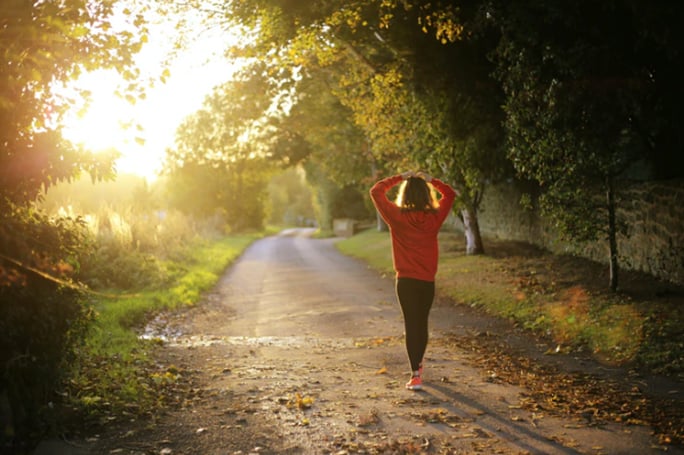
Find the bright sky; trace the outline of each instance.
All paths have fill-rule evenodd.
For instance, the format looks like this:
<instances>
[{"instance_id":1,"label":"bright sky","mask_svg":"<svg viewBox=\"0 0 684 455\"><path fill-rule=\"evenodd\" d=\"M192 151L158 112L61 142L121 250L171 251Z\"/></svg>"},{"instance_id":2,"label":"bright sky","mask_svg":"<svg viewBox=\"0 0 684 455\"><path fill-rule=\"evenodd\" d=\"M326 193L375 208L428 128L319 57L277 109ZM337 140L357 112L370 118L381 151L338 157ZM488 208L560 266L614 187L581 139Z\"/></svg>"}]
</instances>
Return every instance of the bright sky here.
<instances>
[{"instance_id":1,"label":"bright sky","mask_svg":"<svg viewBox=\"0 0 684 455\"><path fill-rule=\"evenodd\" d=\"M235 63L223 58L223 50L238 38L228 32L203 28L198 37L188 48L180 51L169 66L170 74L165 84L157 82L154 88L147 90L147 97L133 105L115 95L114 91L122 80L116 72L99 71L82 76L74 85L92 91L92 103L83 116L71 113L66 122L65 136L74 142L81 143L94 152L114 148L124 155L117 163L117 173L133 173L153 179L160 168L166 149L174 144L175 131L183 119L200 108L205 97L213 87L230 79L237 67ZM149 41L138 56L139 66L144 77L151 75L157 78L165 68L164 62L172 46L174 29L169 23L150 25ZM141 124L143 131L138 131L135 126L125 129L120 125L131 124ZM145 139L144 145L137 143L136 137Z\"/></svg>"}]
</instances>

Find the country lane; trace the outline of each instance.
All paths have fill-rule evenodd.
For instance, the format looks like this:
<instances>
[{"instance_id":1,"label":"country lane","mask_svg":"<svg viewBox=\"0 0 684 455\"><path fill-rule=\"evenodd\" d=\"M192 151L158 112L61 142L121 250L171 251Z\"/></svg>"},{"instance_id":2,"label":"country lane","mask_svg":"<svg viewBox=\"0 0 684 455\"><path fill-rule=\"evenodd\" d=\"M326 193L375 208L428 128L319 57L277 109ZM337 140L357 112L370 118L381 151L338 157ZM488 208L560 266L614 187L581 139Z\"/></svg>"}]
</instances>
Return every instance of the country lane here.
<instances>
[{"instance_id":1,"label":"country lane","mask_svg":"<svg viewBox=\"0 0 684 455\"><path fill-rule=\"evenodd\" d=\"M401 313L395 301L393 277L380 275L358 260L341 255L333 245L339 239L314 239L312 229L291 229L253 243L227 271L215 288L193 309L173 317L158 335L165 340L156 360L161 367L180 371L174 405L145 426L136 421L116 428L91 443L89 453L242 454L251 453L324 454L381 453L492 454L636 454L659 453L646 426L605 423L598 425L543 410L531 411L523 405L530 395L522 388L497 380L480 366L471 354L449 341L451 336L471 336L508 331L510 326L438 297L431 315L431 338L425 362L425 390L416 393L403 388L408 376ZM671 447L669 453L682 453Z\"/></svg>"}]
</instances>

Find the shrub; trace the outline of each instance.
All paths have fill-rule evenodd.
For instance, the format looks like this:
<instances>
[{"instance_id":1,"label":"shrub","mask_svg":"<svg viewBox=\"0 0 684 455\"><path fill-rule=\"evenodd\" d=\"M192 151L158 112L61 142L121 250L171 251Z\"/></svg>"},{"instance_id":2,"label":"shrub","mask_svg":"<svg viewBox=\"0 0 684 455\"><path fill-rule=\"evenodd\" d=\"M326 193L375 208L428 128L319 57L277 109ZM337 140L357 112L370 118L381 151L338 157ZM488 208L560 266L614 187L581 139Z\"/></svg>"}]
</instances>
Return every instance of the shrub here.
<instances>
[{"instance_id":1,"label":"shrub","mask_svg":"<svg viewBox=\"0 0 684 455\"><path fill-rule=\"evenodd\" d=\"M70 219L51 219L28 208L10 206L10 210L0 212L0 420L4 427L0 439L0 447L6 447L19 441L26 441L46 429L46 413L65 363L69 361L76 347L83 339L86 326L92 315L90 308L83 303L79 292L69 279L76 253L75 247L82 242L84 230L81 220Z\"/></svg>"}]
</instances>

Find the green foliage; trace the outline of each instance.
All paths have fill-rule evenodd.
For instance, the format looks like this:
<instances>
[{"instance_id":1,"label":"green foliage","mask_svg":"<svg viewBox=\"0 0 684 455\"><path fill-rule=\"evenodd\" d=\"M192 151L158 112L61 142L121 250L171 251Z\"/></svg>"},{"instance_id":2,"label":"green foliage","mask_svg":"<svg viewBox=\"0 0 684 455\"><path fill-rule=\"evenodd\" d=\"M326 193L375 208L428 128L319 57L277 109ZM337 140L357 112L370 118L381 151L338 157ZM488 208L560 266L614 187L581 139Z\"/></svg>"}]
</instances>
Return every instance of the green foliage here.
<instances>
[{"instance_id":1,"label":"green foliage","mask_svg":"<svg viewBox=\"0 0 684 455\"><path fill-rule=\"evenodd\" d=\"M306 169L307 175L307 180L311 182L315 188L313 204L314 211L320 230L327 233L332 232L333 226L333 221L332 206L334 198L339 191L339 187L314 163L307 163Z\"/></svg>"},{"instance_id":2,"label":"green foliage","mask_svg":"<svg viewBox=\"0 0 684 455\"><path fill-rule=\"evenodd\" d=\"M510 144L509 155L520 176L538 181L543 188L542 209L556 221L561 231L578 240L594 239L608 232L607 202L594 196L610 191L611 180L624 175L635 162L651 162L654 168L662 167L662 162L673 162L665 155L681 147L682 141L664 130L680 128L666 119L674 110L680 110L684 94L680 85L672 86L672 72L682 72L673 59L684 50L681 42L669 41L667 51L653 41L665 39L665 35L674 28L684 13L684 8L643 2L610 1L598 5L593 2L583 1L559 5L543 2L502 2L494 15L504 32L494 55L498 66L498 78L506 92L506 128Z\"/></svg>"},{"instance_id":3,"label":"green foliage","mask_svg":"<svg viewBox=\"0 0 684 455\"><path fill-rule=\"evenodd\" d=\"M72 359L75 350L82 340L87 323L93 318L89 307L82 302L78 293L70 289L56 286L41 277L29 276L25 284L31 291L13 286L0 288L0 329L3 335L0 341L2 374L0 378L0 388L9 405L9 409L3 409L2 415L5 426L0 442L4 448L8 441L25 441L45 431L50 414L48 403L54 400L54 387L63 377L64 368Z\"/></svg>"},{"instance_id":4,"label":"green foliage","mask_svg":"<svg viewBox=\"0 0 684 455\"><path fill-rule=\"evenodd\" d=\"M197 241L200 235L216 234L216 226L202 225L175 211L146 211L130 206L126 209L121 208L140 187L129 188L127 194L118 188L120 200L110 202L119 206L119 212L110 206L100 207L96 213L75 214L75 210L89 201L89 194L103 189L91 185L79 201L78 193L62 187L64 200L72 203L70 210L64 210L56 194L52 194L49 203L62 215L49 217L43 212L19 207L0 217L0 258L0 342L1 354L0 399L10 404L0 409L2 421L8 425L1 444L21 443L40 435L54 423L47 404L58 400L54 392L65 371L89 349L82 344L86 332L90 331L88 345L93 344L93 337L102 336L101 344L112 347L112 352L93 354L87 367L100 366L102 380L121 391L121 400L135 398L135 394L142 393L129 378L136 377L135 370L143 358L133 354L120 357L126 350L120 348L116 339L133 339L132 344L137 346L134 333L127 333L131 327L139 327L155 309L197 301L201 291L211 285L219 273L216 269L230 260L243 243L215 252ZM96 291L121 292L137 296L144 304L131 299L115 299L114 311L106 311L98 303L96 320L87 299L102 295ZM98 394L88 394L91 389L84 389L85 401L96 407ZM159 297L152 289L167 289L167 296ZM111 355L123 363L118 367L111 365ZM87 292L81 283L91 288ZM73 188L82 188L78 182Z\"/></svg>"},{"instance_id":5,"label":"green foliage","mask_svg":"<svg viewBox=\"0 0 684 455\"><path fill-rule=\"evenodd\" d=\"M492 58L497 62L497 74L505 93L506 128L509 144L509 157L521 177L538 181L544 191L539 199L542 213L552 219L561 234L578 241L608 238L611 289L617 289L618 250L617 233L620 226L616 217L618 201L615 195L615 179L629 177L629 169L637 163L652 163L656 169L666 156L684 144L679 133L672 134L672 128L679 130L670 116L673 110L680 111L684 95L680 84L672 85L672 73L682 74L676 61L684 50L684 43L672 39L665 54L655 50L654 36L663 39L663 30L652 28L654 18L665 31L674 29L684 15L682 6L665 8L673 17L662 17L662 6L647 2L610 1L597 5L593 2L581 1L559 5L543 2L500 2L493 13L503 33ZM598 200L596 194L605 194Z\"/></svg>"},{"instance_id":6,"label":"green foliage","mask_svg":"<svg viewBox=\"0 0 684 455\"><path fill-rule=\"evenodd\" d=\"M75 178L82 172L89 173L93 179L107 178L113 174L113 152L96 156L64 140L61 133L63 114L74 102L62 88L84 71L107 68L118 71L130 80L137 76L132 58L147 38L142 14L122 9L118 11L127 24L123 29L115 23L116 2L88 2L80 0L28 2L9 0L0 4L0 165L0 347L1 353L0 399L10 407L2 405L0 420L7 425L1 436L0 445L7 448L6 440L22 442L41 430L42 418L67 359L77 346L90 313L70 284L71 273L78 265L78 251L85 234L81 221L66 218L52 219L36 211L32 204L46 188L58 182Z\"/></svg>"},{"instance_id":7,"label":"green foliage","mask_svg":"<svg viewBox=\"0 0 684 455\"><path fill-rule=\"evenodd\" d=\"M677 119L682 111L681 65L682 43L675 31L684 14L684 7L643 1L573 2L557 5L550 2L517 2L468 0L455 2L391 2L368 0L357 2L285 2L274 0L252 0L224 6L246 26L259 23L263 38L248 46L247 55L259 55L274 75L293 72L282 68L297 68L302 79L295 89L307 94L307 83L318 88L319 100L332 93L348 111L366 143L351 154L337 148L320 160L324 169L334 156L359 155L381 173L419 166L453 184L462 193L458 201L468 240L479 237L477 211L487 184L512 176L512 165L522 178L538 180L545 188L540 205L556 222L561 231L576 240L610 235L611 265L616 262L614 177L624 175L636 162L648 162L657 174L673 176L681 166L682 137ZM327 100L317 106L302 106L302 112L341 111ZM606 194L610 202L594 198L596 193ZM303 135L304 143L314 144L312 135Z\"/></svg>"},{"instance_id":8,"label":"green foliage","mask_svg":"<svg viewBox=\"0 0 684 455\"><path fill-rule=\"evenodd\" d=\"M351 186L346 186L341 188L332 202L331 213L334 218L349 218L359 220L366 220L373 218L374 212L370 211L367 204L368 197L366 189L360 191L356 188Z\"/></svg>"},{"instance_id":9,"label":"green foliage","mask_svg":"<svg viewBox=\"0 0 684 455\"><path fill-rule=\"evenodd\" d=\"M312 73L300 80L296 87L297 96L296 101L285 118L277 125L279 134L295 134L303 139L307 155L301 158L318 166L326 173L329 179L341 186L365 184L364 177L370 174L373 159L369 151L368 141L363 132L354 122L353 111L340 102L331 90L330 83L323 74ZM292 156L298 150L288 150L288 155Z\"/></svg>"},{"instance_id":10,"label":"green foliage","mask_svg":"<svg viewBox=\"0 0 684 455\"><path fill-rule=\"evenodd\" d=\"M303 164L302 169L306 170L306 178L316 195L316 218L320 226L331 231L333 218L341 215L332 212L335 208L337 195L343 188L365 194L369 184L374 161L363 132L353 121L353 112L342 104L333 94L327 80L321 73L308 75L297 82L295 102L288 111L288 115L273 121L271 159L286 165ZM337 212L347 210L338 207Z\"/></svg>"},{"instance_id":11,"label":"green foliage","mask_svg":"<svg viewBox=\"0 0 684 455\"><path fill-rule=\"evenodd\" d=\"M486 57L496 44L496 29L488 28L478 2L461 2L457 5L428 2L385 2L370 0L350 4L346 2L315 2L306 9L295 7L289 2L254 0L226 6L245 25L253 23L255 14L262 20L263 38L252 44L251 53L271 56L263 60L273 68L296 68L301 76L296 86L298 97L291 113L295 130L312 149L310 158L330 173L330 179L338 182L342 170L355 172L355 183L348 178L342 184L370 185L370 180L386 169L388 173L419 167L443 178L460 190L459 204L468 211L466 228L478 239L477 210L486 184L511 174L503 149L502 110L503 92L491 76L494 66ZM353 128L344 128L348 118ZM299 118L312 119L304 123Z\"/></svg>"},{"instance_id":12,"label":"green foliage","mask_svg":"<svg viewBox=\"0 0 684 455\"><path fill-rule=\"evenodd\" d=\"M81 259L81 271L79 279L93 289L113 289L111 288L134 290L143 289L161 285L167 281L169 273L158 259L152 256L133 249L129 250L123 250L115 243L99 244Z\"/></svg>"},{"instance_id":13,"label":"green foliage","mask_svg":"<svg viewBox=\"0 0 684 455\"><path fill-rule=\"evenodd\" d=\"M165 185L164 180L159 180L150 185L140 178L133 176L119 176L114 182L94 182L82 179L71 183L65 182L50 188L40 206L45 209L54 217L80 218L85 229L79 247L76 262L77 279L95 289L116 288L134 290L156 285L165 281L174 273L162 263L166 259L181 259L186 245L200 236L210 237L222 232L223 226L211 219L199 222L175 210L163 208L161 195Z\"/></svg>"},{"instance_id":14,"label":"green foliage","mask_svg":"<svg viewBox=\"0 0 684 455\"><path fill-rule=\"evenodd\" d=\"M18 1L6 1L0 8L2 55L0 66L0 184L0 202L6 198L18 203L24 203L35 199L42 188L77 175L81 171L88 171L95 179L111 175L112 156L97 157L62 140L60 129L61 116L72 101L55 89L76 77L83 71L110 67L133 79L137 73L132 66L133 55L140 49L146 37L142 15L126 10L122 14L132 16L129 22L138 33L114 27L111 20L115 12L115 1L92 6L81 0L61 2L51 0L35 4Z\"/></svg>"},{"instance_id":15,"label":"green foliage","mask_svg":"<svg viewBox=\"0 0 684 455\"><path fill-rule=\"evenodd\" d=\"M198 225L186 216L176 211L162 211L151 213L139 213L131 211L118 212L104 206L96 214L89 214L85 217L89 233L88 242L83 244L79 256L79 268L77 278L90 287L97 290L116 289L125 289L131 291L158 287L168 282L176 272L165 263L166 260L182 260L188 244L198 239L202 234ZM214 233L221 230L215 227Z\"/></svg>"},{"instance_id":16,"label":"green foliage","mask_svg":"<svg viewBox=\"0 0 684 455\"><path fill-rule=\"evenodd\" d=\"M130 174L117 174L115 179L104 181L93 181L89 176L82 176L72 181L61 182L51 186L45 191L40 200L39 207L52 215L65 214L96 214L104 207L108 207L115 211L123 212L127 211L144 212L150 212L161 207L159 184L149 185L143 177Z\"/></svg>"},{"instance_id":17,"label":"green foliage","mask_svg":"<svg viewBox=\"0 0 684 455\"><path fill-rule=\"evenodd\" d=\"M684 377L684 326L681 322L684 318L684 310L681 306L674 308L655 302L650 305L646 312L646 322L643 332L644 339L650 341L643 346L639 356L641 365L653 369L655 373L666 375L679 375L680 379Z\"/></svg>"}]
</instances>

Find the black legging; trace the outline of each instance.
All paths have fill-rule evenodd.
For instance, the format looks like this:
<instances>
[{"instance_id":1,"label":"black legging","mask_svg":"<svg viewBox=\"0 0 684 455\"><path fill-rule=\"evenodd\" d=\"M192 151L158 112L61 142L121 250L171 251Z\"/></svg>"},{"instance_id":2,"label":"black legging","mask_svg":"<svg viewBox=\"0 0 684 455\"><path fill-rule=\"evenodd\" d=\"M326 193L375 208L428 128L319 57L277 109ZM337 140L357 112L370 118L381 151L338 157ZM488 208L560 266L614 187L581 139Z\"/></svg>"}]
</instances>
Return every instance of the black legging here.
<instances>
[{"instance_id":1,"label":"black legging","mask_svg":"<svg viewBox=\"0 0 684 455\"><path fill-rule=\"evenodd\" d=\"M396 292L403 314L405 326L406 342L406 347L412 371L417 371L422 361L427 345L428 339L428 317L433 302L435 291L435 283L409 278L398 278L396 282Z\"/></svg>"}]
</instances>

